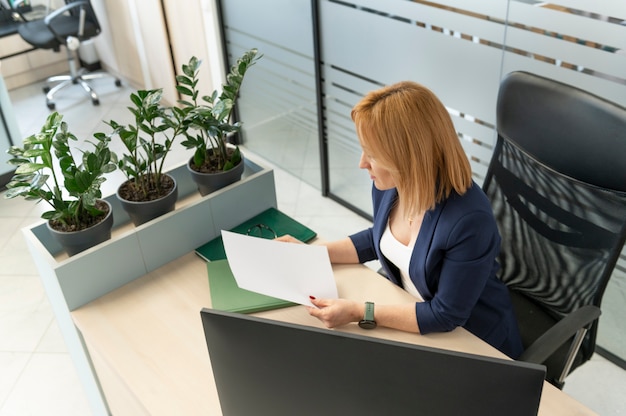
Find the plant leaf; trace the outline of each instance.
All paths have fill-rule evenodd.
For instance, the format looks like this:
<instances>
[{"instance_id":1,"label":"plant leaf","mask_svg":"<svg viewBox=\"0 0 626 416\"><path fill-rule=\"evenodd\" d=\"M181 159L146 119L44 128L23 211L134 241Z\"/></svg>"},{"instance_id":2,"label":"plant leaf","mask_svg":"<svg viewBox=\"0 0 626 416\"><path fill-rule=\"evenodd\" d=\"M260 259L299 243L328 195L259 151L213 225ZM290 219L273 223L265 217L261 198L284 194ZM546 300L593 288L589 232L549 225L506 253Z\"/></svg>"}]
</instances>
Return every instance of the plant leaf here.
<instances>
[{"instance_id":1,"label":"plant leaf","mask_svg":"<svg viewBox=\"0 0 626 416\"><path fill-rule=\"evenodd\" d=\"M27 174L35 172L46 167L45 165L38 163L26 163L17 167L15 173L18 174Z\"/></svg>"}]
</instances>

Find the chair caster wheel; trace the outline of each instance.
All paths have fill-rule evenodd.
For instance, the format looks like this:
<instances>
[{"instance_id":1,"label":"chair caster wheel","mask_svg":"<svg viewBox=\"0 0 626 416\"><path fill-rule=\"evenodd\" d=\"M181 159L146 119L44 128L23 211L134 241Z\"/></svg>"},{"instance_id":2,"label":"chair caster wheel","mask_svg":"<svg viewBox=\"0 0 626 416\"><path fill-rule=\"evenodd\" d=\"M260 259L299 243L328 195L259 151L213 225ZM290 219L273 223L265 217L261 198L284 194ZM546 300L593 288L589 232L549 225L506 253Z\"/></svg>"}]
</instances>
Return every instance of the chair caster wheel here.
<instances>
[{"instance_id":1,"label":"chair caster wheel","mask_svg":"<svg viewBox=\"0 0 626 416\"><path fill-rule=\"evenodd\" d=\"M121 87L122 83L121 84L121 80L117 79L115 81L115 86L120 87Z\"/></svg>"},{"instance_id":2,"label":"chair caster wheel","mask_svg":"<svg viewBox=\"0 0 626 416\"><path fill-rule=\"evenodd\" d=\"M43 91L46 95L50 90L51 88L48 86L46 86L42 88Z\"/></svg>"},{"instance_id":3,"label":"chair caster wheel","mask_svg":"<svg viewBox=\"0 0 626 416\"><path fill-rule=\"evenodd\" d=\"M99 100L95 99L97 100L92 100L92 104L95 106L98 106L100 104Z\"/></svg>"},{"instance_id":4,"label":"chair caster wheel","mask_svg":"<svg viewBox=\"0 0 626 416\"><path fill-rule=\"evenodd\" d=\"M49 102L48 101L47 106L50 110L54 110L55 108L55 104L53 102Z\"/></svg>"}]
</instances>

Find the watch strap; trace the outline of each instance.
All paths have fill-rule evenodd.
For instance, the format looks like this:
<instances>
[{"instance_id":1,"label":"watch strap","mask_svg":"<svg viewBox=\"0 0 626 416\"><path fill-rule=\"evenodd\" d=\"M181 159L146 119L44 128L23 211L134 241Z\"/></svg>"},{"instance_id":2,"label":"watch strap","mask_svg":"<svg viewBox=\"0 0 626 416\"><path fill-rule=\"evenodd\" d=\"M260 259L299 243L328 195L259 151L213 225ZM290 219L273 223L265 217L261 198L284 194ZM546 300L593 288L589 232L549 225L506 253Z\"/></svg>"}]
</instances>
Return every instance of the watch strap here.
<instances>
[{"instance_id":1,"label":"watch strap","mask_svg":"<svg viewBox=\"0 0 626 416\"><path fill-rule=\"evenodd\" d=\"M374 318L374 302L365 302L365 310L363 319L357 324L364 329L372 329L376 328L377 324Z\"/></svg>"},{"instance_id":2,"label":"watch strap","mask_svg":"<svg viewBox=\"0 0 626 416\"><path fill-rule=\"evenodd\" d=\"M363 320L368 321L374 321L374 303L372 302L365 302L365 309L364 316Z\"/></svg>"}]
</instances>

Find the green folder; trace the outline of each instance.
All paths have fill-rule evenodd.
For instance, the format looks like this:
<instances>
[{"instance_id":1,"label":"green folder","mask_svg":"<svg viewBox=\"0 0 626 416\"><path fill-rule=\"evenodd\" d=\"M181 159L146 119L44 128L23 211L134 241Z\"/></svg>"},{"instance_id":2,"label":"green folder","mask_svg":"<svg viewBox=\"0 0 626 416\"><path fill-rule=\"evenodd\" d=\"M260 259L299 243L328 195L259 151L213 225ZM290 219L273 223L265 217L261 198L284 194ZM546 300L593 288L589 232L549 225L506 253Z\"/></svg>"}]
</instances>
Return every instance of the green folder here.
<instances>
[{"instance_id":1,"label":"green folder","mask_svg":"<svg viewBox=\"0 0 626 416\"><path fill-rule=\"evenodd\" d=\"M208 278L210 287L212 307L214 309L225 311L243 313L251 313L280 308L296 305L291 302L239 288L226 259L207 262Z\"/></svg>"},{"instance_id":2,"label":"green folder","mask_svg":"<svg viewBox=\"0 0 626 416\"><path fill-rule=\"evenodd\" d=\"M266 228L262 229L254 226L262 224L275 232L277 236L289 234L301 241L308 242L316 237L316 233L312 230L278 210L274 208L270 208L265 211L235 227L230 231L242 234L247 234L248 230L251 230L250 235L267 238L273 238L274 234ZM223 245L222 237L219 236L212 240L195 249L196 253L201 257L208 261L227 259Z\"/></svg>"}]
</instances>

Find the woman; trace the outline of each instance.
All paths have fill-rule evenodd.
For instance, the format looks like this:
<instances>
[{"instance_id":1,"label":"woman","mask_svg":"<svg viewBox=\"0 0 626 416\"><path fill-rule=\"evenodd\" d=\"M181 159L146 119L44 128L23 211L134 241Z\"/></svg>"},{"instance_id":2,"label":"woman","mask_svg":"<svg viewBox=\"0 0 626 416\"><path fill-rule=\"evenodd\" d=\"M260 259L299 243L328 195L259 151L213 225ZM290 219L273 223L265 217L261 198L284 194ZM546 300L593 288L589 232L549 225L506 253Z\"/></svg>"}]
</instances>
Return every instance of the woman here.
<instances>
[{"instance_id":1,"label":"woman","mask_svg":"<svg viewBox=\"0 0 626 416\"><path fill-rule=\"evenodd\" d=\"M360 263L378 259L390 280L418 298L415 303L394 305L375 305L374 319L378 325L421 334L449 331L462 326L512 358L516 358L522 353L522 345L507 288L496 276L500 237L489 202L480 188L471 179L471 169L447 110L430 90L414 82L404 81L369 93L353 109L351 114L363 150L359 167L368 170L373 182L374 227L327 245L331 263ZM330 328L364 320L365 304L345 299L312 299L312 303L318 308L309 308L309 312ZM294 241L290 236L283 236L282 241Z\"/></svg>"}]
</instances>

